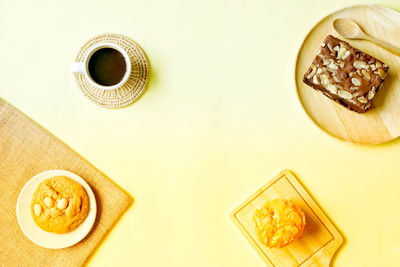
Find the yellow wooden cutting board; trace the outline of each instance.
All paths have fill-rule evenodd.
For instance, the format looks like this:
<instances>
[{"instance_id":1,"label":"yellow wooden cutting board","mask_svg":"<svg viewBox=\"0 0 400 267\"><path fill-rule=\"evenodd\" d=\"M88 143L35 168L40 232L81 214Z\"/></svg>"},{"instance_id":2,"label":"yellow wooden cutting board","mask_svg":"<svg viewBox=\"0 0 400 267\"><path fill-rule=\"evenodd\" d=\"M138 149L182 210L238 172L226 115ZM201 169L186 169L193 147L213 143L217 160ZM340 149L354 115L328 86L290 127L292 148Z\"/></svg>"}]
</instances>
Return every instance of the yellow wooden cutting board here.
<instances>
[{"instance_id":1,"label":"yellow wooden cutting board","mask_svg":"<svg viewBox=\"0 0 400 267\"><path fill-rule=\"evenodd\" d=\"M334 254L343 242L342 236L333 224L299 182L291 171L284 170L257 191L232 212L232 219L235 224L252 245L268 266L328 266ZM277 198L282 198L289 199L304 212L306 219L306 225L303 233L300 238L287 246L280 249L267 247L260 242L256 236L254 223L252 219L255 210L263 205L266 201L270 201Z\"/></svg>"}]
</instances>

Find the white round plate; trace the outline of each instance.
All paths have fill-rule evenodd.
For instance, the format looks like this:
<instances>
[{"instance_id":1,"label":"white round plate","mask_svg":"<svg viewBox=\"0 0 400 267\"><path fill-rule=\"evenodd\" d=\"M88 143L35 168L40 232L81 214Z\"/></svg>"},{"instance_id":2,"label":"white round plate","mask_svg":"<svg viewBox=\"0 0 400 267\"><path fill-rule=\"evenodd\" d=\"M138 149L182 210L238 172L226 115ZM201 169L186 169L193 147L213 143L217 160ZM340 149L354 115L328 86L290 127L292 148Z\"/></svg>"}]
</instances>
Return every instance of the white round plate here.
<instances>
[{"instance_id":1,"label":"white round plate","mask_svg":"<svg viewBox=\"0 0 400 267\"><path fill-rule=\"evenodd\" d=\"M42 247L53 249L59 249L69 247L81 241L90 231L95 221L97 209L95 196L89 185L79 176L71 172L63 170L50 170L38 174L32 178L25 184L20 193L17 201L16 212L18 223L23 233L33 242ZM47 232L38 227L31 216L30 207L33 194L39 184L43 181L54 176L65 176L79 183L85 190L89 198L89 209L87 217L76 229L68 233L62 234L58 234Z\"/></svg>"}]
</instances>

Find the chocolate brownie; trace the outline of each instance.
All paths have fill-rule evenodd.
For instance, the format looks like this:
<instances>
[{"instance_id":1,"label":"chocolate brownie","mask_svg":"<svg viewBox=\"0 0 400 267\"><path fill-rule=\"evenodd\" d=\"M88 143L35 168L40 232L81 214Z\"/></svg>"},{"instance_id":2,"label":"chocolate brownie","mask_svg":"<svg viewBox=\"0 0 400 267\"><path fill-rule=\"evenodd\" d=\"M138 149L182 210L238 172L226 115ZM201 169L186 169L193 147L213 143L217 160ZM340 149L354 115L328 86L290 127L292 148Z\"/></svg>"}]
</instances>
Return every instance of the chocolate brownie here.
<instances>
[{"instance_id":1,"label":"chocolate brownie","mask_svg":"<svg viewBox=\"0 0 400 267\"><path fill-rule=\"evenodd\" d=\"M374 98L385 78L389 68L387 65L373 57L351 46L346 42L330 35L328 35L321 46L320 50L305 74L302 81L316 90L323 92L328 97L345 107L359 113L364 113L370 109Z\"/></svg>"}]
</instances>

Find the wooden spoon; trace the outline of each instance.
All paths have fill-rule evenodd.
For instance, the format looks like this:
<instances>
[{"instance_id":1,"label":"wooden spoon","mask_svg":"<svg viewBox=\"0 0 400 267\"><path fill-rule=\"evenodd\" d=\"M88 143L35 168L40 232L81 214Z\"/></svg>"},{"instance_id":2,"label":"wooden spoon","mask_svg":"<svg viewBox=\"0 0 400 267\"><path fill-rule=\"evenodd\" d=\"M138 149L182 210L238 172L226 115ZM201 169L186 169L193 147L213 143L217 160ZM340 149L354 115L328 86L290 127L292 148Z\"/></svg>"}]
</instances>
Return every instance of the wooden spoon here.
<instances>
[{"instance_id":1,"label":"wooden spoon","mask_svg":"<svg viewBox=\"0 0 400 267\"><path fill-rule=\"evenodd\" d=\"M341 35L346 38L351 39L362 39L367 40L376 44L396 55L400 57L400 49L394 46L369 35L364 32L357 23L350 19L342 18L341 18L333 20L333 25L336 31Z\"/></svg>"}]
</instances>

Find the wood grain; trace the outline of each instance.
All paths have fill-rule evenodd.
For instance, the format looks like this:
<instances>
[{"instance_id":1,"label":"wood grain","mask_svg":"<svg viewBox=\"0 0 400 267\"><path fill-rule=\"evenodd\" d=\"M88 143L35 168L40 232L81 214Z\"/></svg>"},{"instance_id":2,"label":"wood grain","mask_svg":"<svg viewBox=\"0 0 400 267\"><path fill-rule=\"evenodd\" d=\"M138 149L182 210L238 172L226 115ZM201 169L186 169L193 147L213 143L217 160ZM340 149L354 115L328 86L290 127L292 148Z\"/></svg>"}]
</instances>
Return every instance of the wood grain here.
<instances>
[{"instance_id":1,"label":"wood grain","mask_svg":"<svg viewBox=\"0 0 400 267\"><path fill-rule=\"evenodd\" d=\"M328 266L336 250L341 246L343 239L339 232L295 177L289 170L284 170L275 177L251 196L232 213L232 220L239 229L249 241L268 266ZM260 207L266 202L277 198L287 198L294 202L304 213L306 217L306 226L302 235L298 240L281 249L269 248L262 244L258 239L255 232L255 226L252 220L255 209Z\"/></svg>"},{"instance_id":2,"label":"wood grain","mask_svg":"<svg viewBox=\"0 0 400 267\"><path fill-rule=\"evenodd\" d=\"M400 13L385 7L368 5L370 6L356 6L340 10L322 19L311 31L305 39L299 51L296 63L295 78L298 96L304 109L311 119L322 129L333 136L349 142L363 144L378 144L390 141L400 136L400 120L396 119L400 116L400 78L398 74L400 70L400 58L371 42L360 40L351 40L341 37L334 29L332 23L335 18L350 18L357 22L366 33L400 48ZM375 108L363 114L357 114L335 103L319 92L314 90L302 82L303 76L316 54L323 40L329 33L348 42L355 47L386 63L390 68L387 77L374 101Z\"/></svg>"}]
</instances>

